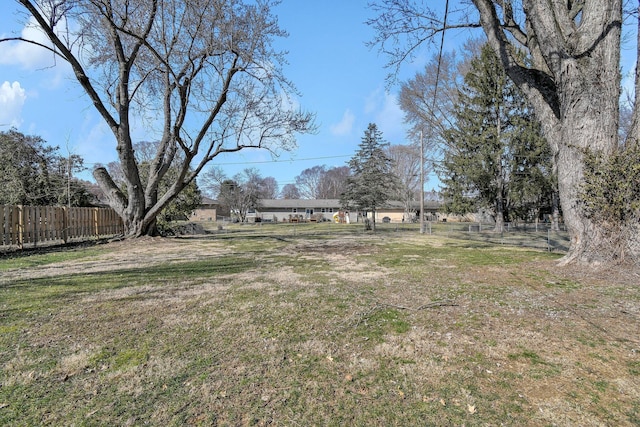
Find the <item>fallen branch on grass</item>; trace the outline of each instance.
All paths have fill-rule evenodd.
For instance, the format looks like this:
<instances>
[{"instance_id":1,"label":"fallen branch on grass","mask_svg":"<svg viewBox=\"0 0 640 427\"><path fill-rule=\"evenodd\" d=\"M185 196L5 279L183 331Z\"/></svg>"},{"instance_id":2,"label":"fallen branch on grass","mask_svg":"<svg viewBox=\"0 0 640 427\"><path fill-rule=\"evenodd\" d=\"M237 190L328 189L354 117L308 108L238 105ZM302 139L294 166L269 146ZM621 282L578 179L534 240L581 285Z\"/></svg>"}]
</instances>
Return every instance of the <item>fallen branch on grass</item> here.
<instances>
[{"instance_id":1,"label":"fallen branch on grass","mask_svg":"<svg viewBox=\"0 0 640 427\"><path fill-rule=\"evenodd\" d=\"M404 306L385 303L376 303L373 309L380 307L395 308L403 310L414 311L419 311L425 309L438 307L451 306L457 306L459 305L450 300L442 300L440 301L435 301L430 303L424 304L416 308L408 307Z\"/></svg>"},{"instance_id":2,"label":"fallen branch on grass","mask_svg":"<svg viewBox=\"0 0 640 427\"><path fill-rule=\"evenodd\" d=\"M378 309L393 308L402 310L413 311L418 311L430 308L449 306L459 306L454 301L450 300L440 300L421 305L415 308L393 304L385 303L375 303L370 309L365 312L360 313L356 314L358 318L354 325L355 326L359 326L362 321L369 316Z\"/></svg>"}]
</instances>

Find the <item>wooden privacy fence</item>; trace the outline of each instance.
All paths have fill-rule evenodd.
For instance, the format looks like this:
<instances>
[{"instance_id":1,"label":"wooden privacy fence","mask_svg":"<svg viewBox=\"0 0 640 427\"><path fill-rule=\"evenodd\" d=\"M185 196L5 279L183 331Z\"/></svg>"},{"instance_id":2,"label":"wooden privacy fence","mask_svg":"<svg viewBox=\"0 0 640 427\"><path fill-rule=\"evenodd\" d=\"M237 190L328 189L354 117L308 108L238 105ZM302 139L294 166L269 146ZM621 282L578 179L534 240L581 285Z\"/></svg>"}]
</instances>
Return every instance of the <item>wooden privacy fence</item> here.
<instances>
[{"instance_id":1,"label":"wooden privacy fence","mask_svg":"<svg viewBox=\"0 0 640 427\"><path fill-rule=\"evenodd\" d=\"M12 206L0 205L0 247L16 246L22 248L29 243L35 247L40 244L52 244L86 240L97 237L121 234L124 229L122 221L115 211L109 208L34 206Z\"/></svg>"}]
</instances>

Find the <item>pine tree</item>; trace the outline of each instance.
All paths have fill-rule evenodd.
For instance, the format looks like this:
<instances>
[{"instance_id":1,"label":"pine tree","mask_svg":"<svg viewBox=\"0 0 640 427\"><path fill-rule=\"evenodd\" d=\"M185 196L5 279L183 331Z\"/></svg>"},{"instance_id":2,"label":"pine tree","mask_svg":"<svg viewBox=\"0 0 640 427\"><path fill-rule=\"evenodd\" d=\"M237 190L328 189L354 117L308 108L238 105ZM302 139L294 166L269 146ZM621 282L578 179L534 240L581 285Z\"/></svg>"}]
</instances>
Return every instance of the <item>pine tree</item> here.
<instances>
[{"instance_id":1,"label":"pine tree","mask_svg":"<svg viewBox=\"0 0 640 427\"><path fill-rule=\"evenodd\" d=\"M496 231L501 231L509 217L527 219L551 192L550 150L545 140L541 137L538 123L533 118L532 112L522 93L508 77L496 55L489 47L485 46L478 57L473 59L458 98L458 103L454 111L455 125L445 132L446 147L439 174L444 187L445 209L449 212L462 214L486 208L495 217Z\"/></svg>"},{"instance_id":2,"label":"pine tree","mask_svg":"<svg viewBox=\"0 0 640 427\"><path fill-rule=\"evenodd\" d=\"M375 229L375 217L376 209L385 205L397 189L398 178L393 172L393 163L384 150L389 144L383 140L382 133L375 124L370 123L359 145L359 149L348 163L351 170L351 175L347 180L345 190L340 199L342 206L347 209L354 208L360 211L372 211L373 229Z\"/></svg>"}]
</instances>

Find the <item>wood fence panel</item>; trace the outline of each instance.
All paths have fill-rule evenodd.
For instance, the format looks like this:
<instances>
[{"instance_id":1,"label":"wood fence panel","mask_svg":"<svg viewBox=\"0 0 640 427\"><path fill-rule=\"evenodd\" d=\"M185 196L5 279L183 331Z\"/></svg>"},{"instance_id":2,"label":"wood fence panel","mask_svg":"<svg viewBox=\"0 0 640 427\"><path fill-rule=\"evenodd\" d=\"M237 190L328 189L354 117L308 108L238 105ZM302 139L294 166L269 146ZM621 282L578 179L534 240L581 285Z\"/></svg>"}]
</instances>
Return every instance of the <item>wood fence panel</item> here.
<instances>
[{"instance_id":1,"label":"wood fence panel","mask_svg":"<svg viewBox=\"0 0 640 427\"><path fill-rule=\"evenodd\" d=\"M21 217L21 213L18 207L14 205L11 212L11 230L12 244L19 245L21 240L21 231L20 227Z\"/></svg>"},{"instance_id":2,"label":"wood fence panel","mask_svg":"<svg viewBox=\"0 0 640 427\"><path fill-rule=\"evenodd\" d=\"M21 237L22 237L20 243L22 246L33 241L33 224L31 219L32 215L33 207L29 206L22 206L21 209L21 213L19 217L20 221Z\"/></svg>"},{"instance_id":3,"label":"wood fence panel","mask_svg":"<svg viewBox=\"0 0 640 427\"><path fill-rule=\"evenodd\" d=\"M91 231L91 208L78 208L81 209L81 226L80 237L87 237L92 236Z\"/></svg>"},{"instance_id":4,"label":"wood fence panel","mask_svg":"<svg viewBox=\"0 0 640 427\"><path fill-rule=\"evenodd\" d=\"M17 239L18 235L17 230L17 214L16 212L17 208L13 206L0 205L0 220L2 223L2 240L1 238L2 245L12 245L17 244Z\"/></svg>"},{"instance_id":5,"label":"wood fence panel","mask_svg":"<svg viewBox=\"0 0 640 427\"><path fill-rule=\"evenodd\" d=\"M0 217L2 237L0 241L2 245L9 245L10 237L10 226L9 211L9 207L4 205L0 205Z\"/></svg>"},{"instance_id":6,"label":"wood fence panel","mask_svg":"<svg viewBox=\"0 0 640 427\"><path fill-rule=\"evenodd\" d=\"M36 246L40 244L54 244L58 242L67 242L71 240L86 240L97 237L121 234L124 230L122 221L112 208L69 208L49 206L18 206L0 205L0 248L12 246L24 247L25 244L32 244Z\"/></svg>"},{"instance_id":7,"label":"wood fence panel","mask_svg":"<svg viewBox=\"0 0 640 427\"><path fill-rule=\"evenodd\" d=\"M56 208L56 214L55 218L54 225L56 232L57 238L65 243L66 230L65 232L65 215L64 208Z\"/></svg>"},{"instance_id":8,"label":"wood fence panel","mask_svg":"<svg viewBox=\"0 0 640 427\"><path fill-rule=\"evenodd\" d=\"M76 213L75 208L65 208L65 215L67 219L66 227L67 235L67 242L75 238L77 231L76 232L77 224Z\"/></svg>"},{"instance_id":9,"label":"wood fence panel","mask_svg":"<svg viewBox=\"0 0 640 427\"><path fill-rule=\"evenodd\" d=\"M80 211L76 208L67 209L68 221L67 225L69 232L68 236L69 240L76 239L80 233L80 223L81 225L80 216Z\"/></svg>"}]
</instances>

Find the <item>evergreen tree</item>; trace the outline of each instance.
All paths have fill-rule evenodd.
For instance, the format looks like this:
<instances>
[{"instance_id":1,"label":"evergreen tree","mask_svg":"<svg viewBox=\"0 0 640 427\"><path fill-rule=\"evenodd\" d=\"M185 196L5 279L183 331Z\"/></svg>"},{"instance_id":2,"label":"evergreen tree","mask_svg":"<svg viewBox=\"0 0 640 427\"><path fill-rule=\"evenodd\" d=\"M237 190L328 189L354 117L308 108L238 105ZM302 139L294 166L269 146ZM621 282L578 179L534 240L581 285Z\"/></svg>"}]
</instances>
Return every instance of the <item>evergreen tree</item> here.
<instances>
[{"instance_id":1,"label":"evergreen tree","mask_svg":"<svg viewBox=\"0 0 640 427\"><path fill-rule=\"evenodd\" d=\"M94 198L76 178L72 177L72 173L81 169L83 161L81 157L74 155L65 158L58 153L58 147L47 146L44 140L37 136L27 136L13 129L6 132L0 132L0 176L4 182L0 189L0 204L15 205L35 205L90 206Z\"/></svg>"},{"instance_id":2,"label":"evergreen tree","mask_svg":"<svg viewBox=\"0 0 640 427\"><path fill-rule=\"evenodd\" d=\"M384 206L397 189L398 178L393 172L393 163L384 150L389 145L383 140L382 133L375 124L370 123L359 145L359 149L354 156L348 163L351 170L351 176L347 179L345 189L340 198L340 202L343 208L349 209L354 208L361 211L372 211L373 226L375 230L375 214L378 207Z\"/></svg>"},{"instance_id":3,"label":"evergreen tree","mask_svg":"<svg viewBox=\"0 0 640 427\"><path fill-rule=\"evenodd\" d=\"M551 193L551 158L548 144L541 136L538 123L534 120L532 112L522 93L508 77L494 51L485 45L478 57L473 59L459 95L458 104L454 110L455 124L444 133L446 144L443 161L439 169L439 175L444 187L445 208L448 212L462 214L486 208L495 217L496 231L501 231L508 217L527 219Z\"/></svg>"}]
</instances>

